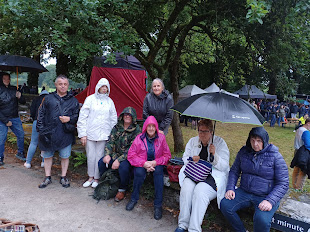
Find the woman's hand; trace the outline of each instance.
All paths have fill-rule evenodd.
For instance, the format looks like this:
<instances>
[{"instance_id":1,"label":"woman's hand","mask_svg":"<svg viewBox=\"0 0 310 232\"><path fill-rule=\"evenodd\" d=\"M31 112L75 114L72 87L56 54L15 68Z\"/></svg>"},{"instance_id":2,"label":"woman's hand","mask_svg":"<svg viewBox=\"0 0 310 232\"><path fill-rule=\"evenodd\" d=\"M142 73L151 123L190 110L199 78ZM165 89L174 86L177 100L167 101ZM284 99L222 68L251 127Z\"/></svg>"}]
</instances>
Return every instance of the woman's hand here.
<instances>
[{"instance_id":1,"label":"woman's hand","mask_svg":"<svg viewBox=\"0 0 310 232\"><path fill-rule=\"evenodd\" d=\"M113 163L112 165L112 169L118 169L120 165L120 162L116 159Z\"/></svg>"},{"instance_id":2,"label":"woman's hand","mask_svg":"<svg viewBox=\"0 0 310 232\"><path fill-rule=\"evenodd\" d=\"M197 163L199 161L200 157L201 156L194 156L192 157L193 161Z\"/></svg>"},{"instance_id":3,"label":"woman's hand","mask_svg":"<svg viewBox=\"0 0 310 232\"><path fill-rule=\"evenodd\" d=\"M269 201L265 200L264 200L259 204L258 208L262 211L270 211L272 209L272 205Z\"/></svg>"},{"instance_id":4,"label":"woman's hand","mask_svg":"<svg viewBox=\"0 0 310 232\"><path fill-rule=\"evenodd\" d=\"M85 137L81 137L80 140L82 145L85 146L87 141L87 136L83 136Z\"/></svg>"},{"instance_id":5,"label":"woman's hand","mask_svg":"<svg viewBox=\"0 0 310 232\"><path fill-rule=\"evenodd\" d=\"M161 130L159 130L159 133L163 134L165 133Z\"/></svg>"},{"instance_id":6,"label":"woman's hand","mask_svg":"<svg viewBox=\"0 0 310 232\"><path fill-rule=\"evenodd\" d=\"M209 149L209 153L213 155L215 154L215 146L212 144L210 144Z\"/></svg>"},{"instance_id":7,"label":"woman's hand","mask_svg":"<svg viewBox=\"0 0 310 232\"><path fill-rule=\"evenodd\" d=\"M109 164L111 160L111 157L108 155L107 155L103 158L103 162L107 164Z\"/></svg>"},{"instance_id":8,"label":"woman's hand","mask_svg":"<svg viewBox=\"0 0 310 232\"><path fill-rule=\"evenodd\" d=\"M154 168L156 165L156 160L155 162L155 166L152 165L154 165L153 161L146 161L143 166L147 171L147 172L151 172L155 171L155 168Z\"/></svg>"},{"instance_id":9,"label":"woman's hand","mask_svg":"<svg viewBox=\"0 0 310 232\"><path fill-rule=\"evenodd\" d=\"M232 190L228 190L225 194L225 198L229 200L233 200L235 197L235 192Z\"/></svg>"}]
</instances>

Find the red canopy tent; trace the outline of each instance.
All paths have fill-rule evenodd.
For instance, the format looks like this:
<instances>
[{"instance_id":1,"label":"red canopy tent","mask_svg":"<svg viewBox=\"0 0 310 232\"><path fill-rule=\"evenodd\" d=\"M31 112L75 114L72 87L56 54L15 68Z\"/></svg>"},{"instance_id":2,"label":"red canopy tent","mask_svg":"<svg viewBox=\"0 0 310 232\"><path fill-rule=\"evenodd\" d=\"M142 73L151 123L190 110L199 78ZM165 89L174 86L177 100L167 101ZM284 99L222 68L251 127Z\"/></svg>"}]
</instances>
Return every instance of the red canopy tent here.
<instances>
[{"instance_id":1,"label":"red canopy tent","mask_svg":"<svg viewBox=\"0 0 310 232\"><path fill-rule=\"evenodd\" d=\"M133 56L125 56L121 54L116 54L116 58L117 64L113 65L114 64L105 63L106 57L96 57L94 63L89 84L81 93L75 96L81 104L83 103L86 97L94 93L97 82L102 78L107 78L110 84L110 95L109 95L114 102L118 115L120 114L125 107L131 106L136 109L138 119L142 119L143 109L143 103L146 93L146 72L140 62Z\"/></svg>"}]
</instances>

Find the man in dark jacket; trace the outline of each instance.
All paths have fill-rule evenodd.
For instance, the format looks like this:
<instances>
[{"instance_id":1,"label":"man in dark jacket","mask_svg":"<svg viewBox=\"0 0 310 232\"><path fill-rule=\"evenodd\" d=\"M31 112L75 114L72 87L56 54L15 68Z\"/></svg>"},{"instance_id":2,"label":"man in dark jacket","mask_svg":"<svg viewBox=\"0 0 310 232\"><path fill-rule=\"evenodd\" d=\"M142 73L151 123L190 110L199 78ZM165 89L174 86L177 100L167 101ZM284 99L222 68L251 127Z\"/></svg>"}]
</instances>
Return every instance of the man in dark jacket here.
<instances>
[{"instance_id":1,"label":"man in dark jacket","mask_svg":"<svg viewBox=\"0 0 310 232\"><path fill-rule=\"evenodd\" d=\"M246 231L240 218L237 213L238 210L252 206L255 208L254 221L254 232L265 232L270 231L272 217L279 206L280 201L287 191L289 187L289 178L287 166L277 147L269 143L269 137L267 131L262 127L256 127L250 131L246 146L242 147L238 153L233 165L230 170L228 180L225 197L221 202L220 208L223 214L235 231ZM240 173L241 175L240 187L235 189Z\"/></svg>"},{"instance_id":2,"label":"man in dark jacket","mask_svg":"<svg viewBox=\"0 0 310 232\"><path fill-rule=\"evenodd\" d=\"M78 118L79 108L79 104L76 98L68 92L69 82L66 76L60 74L55 81L56 91L46 96L43 101L39 109L37 121L37 130L39 133L39 147L42 152L42 155L44 159L44 165L46 178L44 180L39 186L39 188L45 188L48 184L52 183L51 176L52 159L55 151L58 151L61 158L61 163L62 171L60 181L61 185L66 188L70 186L70 183L66 175L69 163L69 158L71 154L71 147L75 142L75 137L74 132L76 123Z\"/></svg>"},{"instance_id":3,"label":"man in dark jacket","mask_svg":"<svg viewBox=\"0 0 310 232\"><path fill-rule=\"evenodd\" d=\"M18 102L22 104L26 103L25 99L15 86L10 85L10 74L6 73L2 73L1 77L0 86L0 166L3 165L5 142L7 138L8 126L13 132L17 138L18 153L16 155L17 159L25 160L24 149L24 132L21 121L19 117L18 110Z\"/></svg>"}]
</instances>

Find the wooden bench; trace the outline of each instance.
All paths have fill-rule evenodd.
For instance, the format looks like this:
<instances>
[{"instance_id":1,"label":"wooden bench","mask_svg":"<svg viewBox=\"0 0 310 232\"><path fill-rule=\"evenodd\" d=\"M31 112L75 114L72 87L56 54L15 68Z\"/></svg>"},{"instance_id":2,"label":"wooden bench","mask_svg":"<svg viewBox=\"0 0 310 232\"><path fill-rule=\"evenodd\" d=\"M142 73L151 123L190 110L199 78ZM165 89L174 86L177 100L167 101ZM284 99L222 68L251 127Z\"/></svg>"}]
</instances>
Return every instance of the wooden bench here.
<instances>
[{"instance_id":1,"label":"wooden bench","mask_svg":"<svg viewBox=\"0 0 310 232\"><path fill-rule=\"evenodd\" d=\"M300 121L298 120L300 119L294 118L287 118L287 120L286 124L290 124L288 125L294 124L294 126L298 126ZM284 123L285 122L282 122L282 126Z\"/></svg>"}]
</instances>

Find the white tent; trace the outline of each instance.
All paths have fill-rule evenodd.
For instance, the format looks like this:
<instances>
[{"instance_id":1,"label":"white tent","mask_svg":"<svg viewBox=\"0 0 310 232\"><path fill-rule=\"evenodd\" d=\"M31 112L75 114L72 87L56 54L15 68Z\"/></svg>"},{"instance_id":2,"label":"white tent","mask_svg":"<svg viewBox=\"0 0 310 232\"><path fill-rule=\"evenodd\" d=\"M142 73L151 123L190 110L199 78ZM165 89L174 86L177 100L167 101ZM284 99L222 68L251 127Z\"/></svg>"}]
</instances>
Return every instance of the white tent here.
<instances>
[{"instance_id":1,"label":"white tent","mask_svg":"<svg viewBox=\"0 0 310 232\"><path fill-rule=\"evenodd\" d=\"M204 90L209 93L215 92L219 92L220 90L220 88L214 83L212 84L208 87L205 89Z\"/></svg>"},{"instance_id":2,"label":"white tent","mask_svg":"<svg viewBox=\"0 0 310 232\"><path fill-rule=\"evenodd\" d=\"M180 90L179 91L179 101L183 100L184 99L194 95L203 93L207 93L206 91L202 89L195 85L188 85L186 86Z\"/></svg>"}]
</instances>

